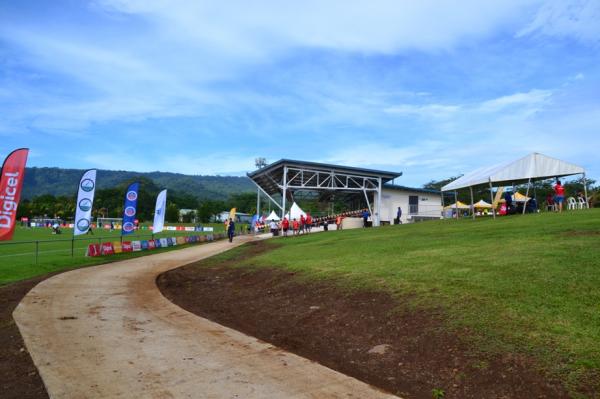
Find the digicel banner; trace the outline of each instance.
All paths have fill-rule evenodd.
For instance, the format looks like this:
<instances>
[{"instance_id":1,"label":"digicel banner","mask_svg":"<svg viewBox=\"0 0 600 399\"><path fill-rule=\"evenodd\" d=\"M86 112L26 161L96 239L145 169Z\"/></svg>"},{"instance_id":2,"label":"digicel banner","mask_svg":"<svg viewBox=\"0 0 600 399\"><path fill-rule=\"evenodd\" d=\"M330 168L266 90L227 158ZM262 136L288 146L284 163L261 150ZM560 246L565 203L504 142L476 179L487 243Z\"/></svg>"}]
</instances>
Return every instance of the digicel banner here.
<instances>
[{"instance_id":1,"label":"digicel banner","mask_svg":"<svg viewBox=\"0 0 600 399\"><path fill-rule=\"evenodd\" d=\"M23 184L25 167L29 150L25 148L13 151L6 159L3 165L0 177L0 241L5 240L11 240L12 238L15 226L17 209Z\"/></svg>"}]
</instances>

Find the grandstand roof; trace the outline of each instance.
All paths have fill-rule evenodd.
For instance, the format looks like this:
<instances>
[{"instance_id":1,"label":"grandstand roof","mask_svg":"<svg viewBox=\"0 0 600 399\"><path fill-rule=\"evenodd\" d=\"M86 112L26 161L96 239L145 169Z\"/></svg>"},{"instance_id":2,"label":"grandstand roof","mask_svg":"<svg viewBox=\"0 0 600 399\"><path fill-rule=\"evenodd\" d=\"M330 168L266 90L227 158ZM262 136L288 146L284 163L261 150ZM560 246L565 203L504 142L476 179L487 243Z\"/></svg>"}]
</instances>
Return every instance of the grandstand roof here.
<instances>
[{"instance_id":1,"label":"grandstand roof","mask_svg":"<svg viewBox=\"0 0 600 399\"><path fill-rule=\"evenodd\" d=\"M331 164L285 159L281 159L255 171L246 174L268 194L281 193L280 185L282 181L285 167L301 169L304 171L305 178L312 173L331 173L351 175L356 177L381 178L383 184L402 175L402 172L393 172ZM323 190L327 190L327 187L322 187Z\"/></svg>"}]
</instances>

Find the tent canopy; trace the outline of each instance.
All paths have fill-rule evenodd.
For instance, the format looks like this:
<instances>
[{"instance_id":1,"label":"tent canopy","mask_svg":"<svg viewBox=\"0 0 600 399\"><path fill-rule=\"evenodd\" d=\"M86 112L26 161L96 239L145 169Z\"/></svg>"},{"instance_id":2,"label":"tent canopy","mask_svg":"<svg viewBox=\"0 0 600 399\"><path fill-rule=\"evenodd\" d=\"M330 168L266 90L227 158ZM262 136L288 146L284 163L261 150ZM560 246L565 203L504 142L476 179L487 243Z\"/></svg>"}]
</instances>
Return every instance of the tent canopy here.
<instances>
[{"instance_id":1,"label":"tent canopy","mask_svg":"<svg viewBox=\"0 0 600 399\"><path fill-rule=\"evenodd\" d=\"M457 202L450 205L444 207L444 210L455 209L470 209L470 206L461 202L462 201L457 201Z\"/></svg>"},{"instance_id":2,"label":"tent canopy","mask_svg":"<svg viewBox=\"0 0 600 399\"><path fill-rule=\"evenodd\" d=\"M448 191L492 183L497 185L508 184L519 184L528 182L530 180L535 180L566 176L586 173L582 167L537 153L532 153L520 159L506 163L478 169L461 177L450 183L442 187L441 191Z\"/></svg>"},{"instance_id":3,"label":"tent canopy","mask_svg":"<svg viewBox=\"0 0 600 399\"><path fill-rule=\"evenodd\" d=\"M267 218L268 221L274 220L279 222L280 218L275 212L276 211L271 211L271 212Z\"/></svg>"},{"instance_id":4,"label":"tent canopy","mask_svg":"<svg viewBox=\"0 0 600 399\"><path fill-rule=\"evenodd\" d=\"M492 208L492 205L488 203L482 199L481 200L474 204L474 208Z\"/></svg>"},{"instance_id":5,"label":"tent canopy","mask_svg":"<svg viewBox=\"0 0 600 399\"><path fill-rule=\"evenodd\" d=\"M306 213L294 202L290 208L290 212L285 215L285 217L289 219L287 220L300 219L301 214L302 215L306 216Z\"/></svg>"}]
</instances>

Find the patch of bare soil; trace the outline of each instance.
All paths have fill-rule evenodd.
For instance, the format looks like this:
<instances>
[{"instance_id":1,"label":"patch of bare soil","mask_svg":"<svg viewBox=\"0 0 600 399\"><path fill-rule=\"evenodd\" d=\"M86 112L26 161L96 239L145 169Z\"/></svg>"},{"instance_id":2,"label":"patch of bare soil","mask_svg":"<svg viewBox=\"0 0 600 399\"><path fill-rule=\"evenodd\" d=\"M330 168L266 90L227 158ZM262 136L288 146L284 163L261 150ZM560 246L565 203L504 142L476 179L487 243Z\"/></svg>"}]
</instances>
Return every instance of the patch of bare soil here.
<instances>
[{"instance_id":1,"label":"patch of bare soil","mask_svg":"<svg viewBox=\"0 0 600 399\"><path fill-rule=\"evenodd\" d=\"M483 354L468 345L463 337L470 332L453 333L446 329L445 315L440 311L415 309L386 293L371 291L352 291L342 289L332 281L309 282L283 270L231 268L232 260L216 264L213 259L166 272L158 278L158 285L165 296L183 308L196 314L263 340L405 398L432 398L432 389L443 389L446 399L455 398L565 398L570 397L561 384L548 378L538 371L532 359L509 353L498 355ZM270 245L259 242L254 244L242 255L246 258L269 249Z\"/></svg>"},{"instance_id":2,"label":"patch of bare soil","mask_svg":"<svg viewBox=\"0 0 600 399\"><path fill-rule=\"evenodd\" d=\"M49 276L44 276L0 287L0 397L4 399L37 399L48 398L45 387L31 358L25 346L21 336L12 316L13 310L30 289Z\"/></svg>"},{"instance_id":3,"label":"patch of bare soil","mask_svg":"<svg viewBox=\"0 0 600 399\"><path fill-rule=\"evenodd\" d=\"M563 235L568 236L573 236L577 237L578 236L600 236L600 231L598 230L570 230L563 233Z\"/></svg>"}]
</instances>

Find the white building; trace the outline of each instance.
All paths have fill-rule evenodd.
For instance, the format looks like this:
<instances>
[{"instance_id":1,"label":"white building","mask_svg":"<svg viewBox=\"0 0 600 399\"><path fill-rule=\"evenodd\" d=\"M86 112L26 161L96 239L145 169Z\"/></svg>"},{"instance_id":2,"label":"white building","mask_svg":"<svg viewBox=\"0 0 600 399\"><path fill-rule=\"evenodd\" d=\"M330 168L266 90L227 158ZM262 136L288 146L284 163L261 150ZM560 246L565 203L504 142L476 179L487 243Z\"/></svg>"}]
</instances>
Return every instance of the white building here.
<instances>
[{"instance_id":1,"label":"white building","mask_svg":"<svg viewBox=\"0 0 600 399\"><path fill-rule=\"evenodd\" d=\"M381 222L393 224L397 214L398 207L401 207L402 213L401 219L403 223L407 223L427 220L440 219L442 216L442 197L440 191L420 188L413 188L388 184L384 184L381 195L381 207L378 206L377 199L375 195L375 209L380 209L381 215Z\"/></svg>"}]
</instances>

